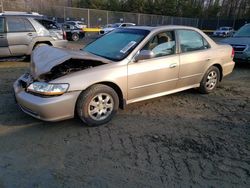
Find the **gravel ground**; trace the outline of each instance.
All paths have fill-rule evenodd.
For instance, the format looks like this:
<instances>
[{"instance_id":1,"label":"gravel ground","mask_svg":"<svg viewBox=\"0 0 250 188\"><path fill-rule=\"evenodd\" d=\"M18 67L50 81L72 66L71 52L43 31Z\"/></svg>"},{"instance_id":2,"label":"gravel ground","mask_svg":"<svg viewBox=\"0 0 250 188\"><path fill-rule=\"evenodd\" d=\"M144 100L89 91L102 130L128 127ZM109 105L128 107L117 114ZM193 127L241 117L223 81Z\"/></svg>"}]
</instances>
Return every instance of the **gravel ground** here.
<instances>
[{"instance_id":1,"label":"gravel ground","mask_svg":"<svg viewBox=\"0 0 250 188\"><path fill-rule=\"evenodd\" d=\"M55 123L44 122L33 118L20 111L13 98L12 85L15 79L28 70L29 62L13 62L9 60L0 63L0 172L0 187L61 187L173 187L250 187L250 69L250 65L238 66L230 76L226 77L214 93L207 95L201 95L195 90L190 90L179 93L129 105L125 110L120 110L115 118L108 125L92 128L84 127L78 119L74 119ZM79 49L82 43L75 45L71 43L69 48Z\"/></svg>"}]
</instances>

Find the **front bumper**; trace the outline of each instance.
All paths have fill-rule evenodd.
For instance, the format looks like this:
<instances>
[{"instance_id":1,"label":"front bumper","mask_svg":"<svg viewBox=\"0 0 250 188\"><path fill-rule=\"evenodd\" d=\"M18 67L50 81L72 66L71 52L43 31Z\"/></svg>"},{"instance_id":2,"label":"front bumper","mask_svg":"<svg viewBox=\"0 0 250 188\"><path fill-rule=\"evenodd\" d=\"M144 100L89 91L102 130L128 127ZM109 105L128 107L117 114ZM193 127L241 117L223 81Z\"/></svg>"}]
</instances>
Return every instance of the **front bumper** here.
<instances>
[{"instance_id":1,"label":"front bumper","mask_svg":"<svg viewBox=\"0 0 250 188\"><path fill-rule=\"evenodd\" d=\"M52 43L53 47L64 48L66 48L68 41L66 40L57 40L53 41L49 41Z\"/></svg>"},{"instance_id":2,"label":"front bumper","mask_svg":"<svg viewBox=\"0 0 250 188\"><path fill-rule=\"evenodd\" d=\"M14 83L13 88L14 86L15 97L16 101L22 110L23 111L28 114L36 118L46 121L57 121L62 120L69 119L74 117L75 109L75 105L78 97L81 92L81 91L68 92L60 96L48 97L43 97L34 95L26 92L25 89L20 83L20 79L19 79Z\"/></svg>"}]
</instances>

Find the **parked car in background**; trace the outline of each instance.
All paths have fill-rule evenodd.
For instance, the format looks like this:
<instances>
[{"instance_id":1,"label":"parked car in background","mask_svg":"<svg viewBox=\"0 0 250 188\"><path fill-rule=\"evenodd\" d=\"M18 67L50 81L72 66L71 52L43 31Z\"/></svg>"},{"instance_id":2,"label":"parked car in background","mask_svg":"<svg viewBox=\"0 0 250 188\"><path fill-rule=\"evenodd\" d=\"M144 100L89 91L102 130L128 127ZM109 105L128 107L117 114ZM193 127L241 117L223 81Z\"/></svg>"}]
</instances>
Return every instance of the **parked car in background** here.
<instances>
[{"instance_id":1,"label":"parked car in background","mask_svg":"<svg viewBox=\"0 0 250 188\"><path fill-rule=\"evenodd\" d=\"M109 122L119 108L123 108L128 104L177 92L192 88L199 88L200 93L209 93L214 91L217 85L223 77L231 73L234 67L233 54L233 48L229 45L218 45L204 33L198 29L190 27L180 26L164 26L162 27L145 27L119 28L109 34L99 38L85 47L79 52L60 49L47 46L40 47L34 51L31 61L31 68L30 73L23 74L14 84L14 88L16 100L23 111L32 116L43 120L52 121L56 121L74 117L76 112L82 121L88 125L99 125Z\"/></svg>"},{"instance_id":2,"label":"parked car in background","mask_svg":"<svg viewBox=\"0 0 250 188\"><path fill-rule=\"evenodd\" d=\"M87 27L87 25L80 21L66 21L65 24L73 25L74 26L79 29L82 29Z\"/></svg>"},{"instance_id":3,"label":"parked car in background","mask_svg":"<svg viewBox=\"0 0 250 188\"><path fill-rule=\"evenodd\" d=\"M47 29L42 23L42 16L25 13L18 14L17 12L13 13L4 13L0 14L0 57L19 56L26 55L30 55L33 50L37 47L43 45L50 45L56 47L65 47L68 42L64 40L62 30L55 28L50 24L47 25L52 27Z\"/></svg>"},{"instance_id":4,"label":"parked car in background","mask_svg":"<svg viewBox=\"0 0 250 188\"><path fill-rule=\"evenodd\" d=\"M100 35L103 35L108 33L112 31L117 28L129 27L137 25L133 23L115 23L113 24L108 24L102 28L99 32Z\"/></svg>"},{"instance_id":5,"label":"parked car in background","mask_svg":"<svg viewBox=\"0 0 250 188\"><path fill-rule=\"evenodd\" d=\"M223 43L229 44L234 48L235 54L234 58L239 61L246 62L250 63L250 24L247 24L243 26L231 37L223 40L220 42Z\"/></svg>"},{"instance_id":6,"label":"parked car in background","mask_svg":"<svg viewBox=\"0 0 250 188\"><path fill-rule=\"evenodd\" d=\"M50 33L50 34L53 38L62 39L66 39L66 34L61 28L57 22L44 18L38 17L34 19L37 21L47 29Z\"/></svg>"},{"instance_id":7,"label":"parked car in background","mask_svg":"<svg viewBox=\"0 0 250 188\"><path fill-rule=\"evenodd\" d=\"M234 29L231 27L220 27L220 28L216 30L213 34L213 36L218 37L229 37L233 35L234 33Z\"/></svg>"},{"instance_id":8,"label":"parked car in background","mask_svg":"<svg viewBox=\"0 0 250 188\"><path fill-rule=\"evenodd\" d=\"M73 41L77 41L85 37L85 31L84 33L83 29L80 29L73 25L67 24L63 24L62 27L64 32L65 32L67 40Z\"/></svg>"}]
</instances>

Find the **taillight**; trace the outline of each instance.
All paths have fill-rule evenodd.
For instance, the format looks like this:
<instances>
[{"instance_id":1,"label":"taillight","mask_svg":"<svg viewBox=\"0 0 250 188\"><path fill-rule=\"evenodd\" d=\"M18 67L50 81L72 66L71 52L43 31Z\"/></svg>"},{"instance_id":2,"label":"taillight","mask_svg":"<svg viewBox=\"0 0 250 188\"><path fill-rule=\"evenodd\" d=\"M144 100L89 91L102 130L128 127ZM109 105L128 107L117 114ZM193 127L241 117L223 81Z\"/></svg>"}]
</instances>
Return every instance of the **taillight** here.
<instances>
[{"instance_id":1,"label":"taillight","mask_svg":"<svg viewBox=\"0 0 250 188\"><path fill-rule=\"evenodd\" d=\"M235 53L234 48L232 48L232 52L231 57L233 60Z\"/></svg>"}]
</instances>

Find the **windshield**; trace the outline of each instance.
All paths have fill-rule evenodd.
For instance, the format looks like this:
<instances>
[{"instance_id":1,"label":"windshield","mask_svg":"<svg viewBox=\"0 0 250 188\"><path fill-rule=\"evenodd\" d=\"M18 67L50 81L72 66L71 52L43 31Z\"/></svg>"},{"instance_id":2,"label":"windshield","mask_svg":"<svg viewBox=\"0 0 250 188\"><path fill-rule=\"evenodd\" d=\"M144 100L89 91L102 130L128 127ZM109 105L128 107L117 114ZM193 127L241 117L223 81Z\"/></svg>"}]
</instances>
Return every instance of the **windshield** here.
<instances>
[{"instance_id":1,"label":"windshield","mask_svg":"<svg viewBox=\"0 0 250 188\"><path fill-rule=\"evenodd\" d=\"M117 29L109 34L105 35L102 37L91 43L84 48L83 51L89 52L96 55L115 61L119 61L125 58L148 34L150 32L146 30L136 29Z\"/></svg>"},{"instance_id":2,"label":"windshield","mask_svg":"<svg viewBox=\"0 0 250 188\"><path fill-rule=\"evenodd\" d=\"M242 27L235 33L234 37L250 37L250 25L246 25Z\"/></svg>"}]
</instances>

